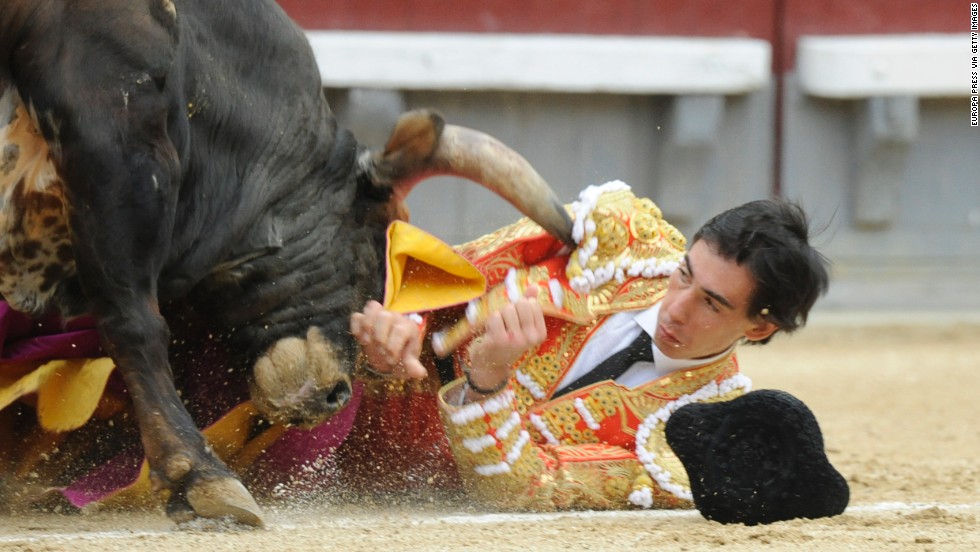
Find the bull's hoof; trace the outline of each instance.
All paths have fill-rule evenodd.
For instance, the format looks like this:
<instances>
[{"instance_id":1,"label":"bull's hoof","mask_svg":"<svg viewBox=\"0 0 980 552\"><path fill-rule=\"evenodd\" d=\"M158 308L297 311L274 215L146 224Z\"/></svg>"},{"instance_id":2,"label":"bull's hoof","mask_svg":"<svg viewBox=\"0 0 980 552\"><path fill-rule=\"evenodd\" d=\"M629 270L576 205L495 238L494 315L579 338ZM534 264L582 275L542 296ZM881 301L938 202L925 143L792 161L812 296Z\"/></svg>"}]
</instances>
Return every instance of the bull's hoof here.
<instances>
[{"instance_id":1,"label":"bull's hoof","mask_svg":"<svg viewBox=\"0 0 980 552\"><path fill-rule=\"evenodd\" d=\"M178 507L168 507L168 515L175 521L179 523L195 516L206 518L229 518L238 523L261 528L264 524L261 510L253 498L246 489L237 479L226 477L198 481L188 488L186 494L187 503L194 512Z\"/></svg>"},{"instance_id":2,"label":"bull's hoof","mask_svg":"<svg viewBox=\"0 0 980 552\"><path fill-rule=\"evenodd\" d=\"M174 523L179 524L188 523L198 518L192 507L186 501L185 497L176 494L172 495L166 506L166 511L167 515Z\"/></svg>"}]
</instances>

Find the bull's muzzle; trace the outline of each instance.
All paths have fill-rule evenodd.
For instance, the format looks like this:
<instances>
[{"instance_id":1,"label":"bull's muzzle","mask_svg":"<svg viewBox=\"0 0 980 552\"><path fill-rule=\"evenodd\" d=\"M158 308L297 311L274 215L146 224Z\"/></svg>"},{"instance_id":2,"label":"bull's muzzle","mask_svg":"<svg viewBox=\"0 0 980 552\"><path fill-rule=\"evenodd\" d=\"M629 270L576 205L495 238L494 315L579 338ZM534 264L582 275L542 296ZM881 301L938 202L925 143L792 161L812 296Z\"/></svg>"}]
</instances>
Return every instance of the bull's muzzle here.
<instances>
[{"instance_id":1,"label":"bull's muzzle","mask_svg":"<svg viewBox=\"0 0 980 552\"><path fill-rule=\"evenodd\" d=\"M316 327L310 327L305 338L285 338L276 342L255 362L251 388L251 398L258 410L272 422L289 425L312 426L325 420L346 406L352 397L352 387L351 378L344 368L345 364L336 353L336 349Z\"/></svg>"}]
</instances>

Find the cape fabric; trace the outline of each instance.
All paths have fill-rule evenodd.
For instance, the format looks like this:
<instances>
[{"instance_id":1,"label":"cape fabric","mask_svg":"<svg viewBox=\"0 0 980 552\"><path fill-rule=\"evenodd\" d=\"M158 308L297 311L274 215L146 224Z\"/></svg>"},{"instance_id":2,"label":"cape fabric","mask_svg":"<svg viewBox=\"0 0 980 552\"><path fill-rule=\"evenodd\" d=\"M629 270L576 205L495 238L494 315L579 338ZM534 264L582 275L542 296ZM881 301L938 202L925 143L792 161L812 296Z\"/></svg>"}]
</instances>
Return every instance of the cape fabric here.
<instances>
[{"instance_id":1,"label":"cape fabric","mask_svg":"<svg viewBox=\"0 0 980 552\"><path fill-rule=\"evenodd\" d=\"M391 387L388 382L356 382L352 401L343 411L313 429L274 427L262 421L248 399L247 371L235 370L224 347L201 336L172 356L176 384L189 412L215 450L253 492L278 495L341 487L377 490L401 490L423 485L454 489L459 483L439 418L435 395L438 380ZM44 500L59 499L77 508L112 506L151 505L162 501L150 488L148 472L125 385L112 360L104 354L92 317L65 320L54 315L32 320L0 300L0 442L15 444L7 447L8 462L0 467L13 479L39 484ZM401 312L428 310L465 302L483 294L487 285L482 274L450 246L411 225L398 222L389 228L385 306ZM69 468L45 469L50 457L61 454ZM108 453L92 443L111 440ZM379 476L376 466L385 465L392 468Z\"/></svg>"},{"instance_id":2,"label":"cape fabric","mask_svg":"<svg viewBox=\"0 0 980 552\"><path fill-rule=\"evenodd\" d=\"M0 442L4 442L6 462L0 466L6 479L36 486L38 491L32 498L43 502L59 497L78 509L97 503L109 506L146 505L162 500L150 491L148 473L133 416L129 415L128 393L112 361L100 349L98 336L90 317L66 322L52 316L36 321L0 302ZM191 414L219 456L256 491L288 493L290 487L305 488L338 475L310 467L325 466L351 433L364 393L364 385L357 381L349 407L313 429L274 427L260 420L247 397L248 387L246 379L230 374L220 347L196 347L181 353L187 369L177 370L176 383ZM104 439L112 443L108 453L96 444ZM75 432L84 437L73 438Z\"/></svg>"},{"instance_id":3,"label":"cape fabric","mask_svg":"<svg viewBox=\"0 0 980 552\"><path fill-rule=\"evenodd\" d=\"M467 302L484 294L486 290L486 281L482 273L471 263L460 255L449 245L422 230L402 221L394 221L387 230L386 277L384 308L401 313L411 313L438 309Z\"/></svg>"}]
</instances>

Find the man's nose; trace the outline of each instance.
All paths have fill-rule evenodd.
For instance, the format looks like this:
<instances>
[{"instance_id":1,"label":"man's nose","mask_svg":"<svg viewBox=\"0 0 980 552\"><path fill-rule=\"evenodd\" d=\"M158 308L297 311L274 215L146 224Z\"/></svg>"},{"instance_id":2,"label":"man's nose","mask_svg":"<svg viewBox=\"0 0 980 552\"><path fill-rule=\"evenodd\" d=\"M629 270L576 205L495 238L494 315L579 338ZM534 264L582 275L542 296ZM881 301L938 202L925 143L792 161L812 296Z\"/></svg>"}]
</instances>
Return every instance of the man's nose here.
<instances>
[{"instance_id":1,"label":"man's nose","mask_svg":"<svg viewBox=\"0 0 980 552\"><path fill-rule=\"evenodd\" d=\"M668 306L667 314L675 324L682 324L687 320L693 301L693 295L689 290L684 290L674 295L673 299Z\"/></svg>"}]
</instances>

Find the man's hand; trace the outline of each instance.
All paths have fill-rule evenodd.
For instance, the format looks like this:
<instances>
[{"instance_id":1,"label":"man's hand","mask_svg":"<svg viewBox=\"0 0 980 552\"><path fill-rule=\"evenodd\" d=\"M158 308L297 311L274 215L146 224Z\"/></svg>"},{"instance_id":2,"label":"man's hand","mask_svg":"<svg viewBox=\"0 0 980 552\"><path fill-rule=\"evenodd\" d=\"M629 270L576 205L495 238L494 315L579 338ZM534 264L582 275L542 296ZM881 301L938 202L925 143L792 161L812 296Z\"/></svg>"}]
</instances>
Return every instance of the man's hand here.
<instances>
[{"instance_id":1,"label":"man's hand","mask_svg":"<svg viewBox=\"0 0 980 552\"><path fill-rule=\"evenodd\" d=\"M420 379L426 377L427 371L419 360L420 350L420 335L418 325L406 316L399 313L386 310L376 301L369 301L362 312L353 314L351 318L350 331L361 346L369 364L377 373L401 379Z\"/></svg>"},{"instance_id":2,"label":"man's hand","mask_svg":"<svg viewBox=\"0 0 980 552\"><path fill-rule=\"evenodd\" d=\"M528 349L541 345L547 334L542 308L537 300L538 288L530 285L523 297L513 304L509 304L490 315L486 323L484 334L473 341L469 349L470 363L470 382L483 389L494 389L509 377L512 366Z\"/></svg>"}]
</instances>

